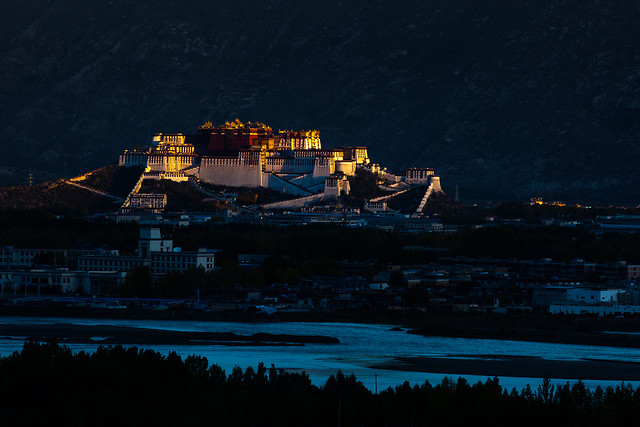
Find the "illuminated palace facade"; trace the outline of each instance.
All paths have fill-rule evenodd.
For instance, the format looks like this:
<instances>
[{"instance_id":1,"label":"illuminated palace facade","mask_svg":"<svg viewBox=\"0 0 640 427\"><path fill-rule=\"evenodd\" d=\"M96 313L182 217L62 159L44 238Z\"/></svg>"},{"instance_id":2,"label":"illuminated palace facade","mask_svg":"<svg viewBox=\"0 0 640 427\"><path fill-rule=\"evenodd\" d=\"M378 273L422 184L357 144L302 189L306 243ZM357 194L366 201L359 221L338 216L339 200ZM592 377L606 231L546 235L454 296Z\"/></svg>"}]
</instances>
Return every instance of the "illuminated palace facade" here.
<instances>
[{"instance_id":1,"label":"illuminated palace facade","mask_svg":"<svg viewBox=\"0 0 640 427\"><path fill-rule=\"evenodd\" d=\"M163 173L177 177L192 176L208 183L234 187L263 187L302 196L314 194L326 190L325 185L347 187L346 176L354 175L357 167L370 165L366 147L345 147L333 149L322 149L318 131L276 131L261 123L243 123L237 120L218 126L208 122L198 128L198 133L193 135L173 134L154 134L152 147L128 150L120 155L119 164L123 166L143 166L147 172Z\"/></svg>"}]
</instances>

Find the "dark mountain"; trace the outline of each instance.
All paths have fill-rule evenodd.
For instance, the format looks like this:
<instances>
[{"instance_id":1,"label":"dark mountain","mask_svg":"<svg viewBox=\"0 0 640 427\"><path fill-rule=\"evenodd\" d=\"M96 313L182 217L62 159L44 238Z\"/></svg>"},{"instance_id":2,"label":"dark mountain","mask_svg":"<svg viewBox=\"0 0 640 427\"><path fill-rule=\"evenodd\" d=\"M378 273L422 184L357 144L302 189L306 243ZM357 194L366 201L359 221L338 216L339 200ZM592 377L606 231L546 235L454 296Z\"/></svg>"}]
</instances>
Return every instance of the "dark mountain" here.
<instances>
[{"instance_id":1,"label":"dark mountain","mask_svg":"<svg viewBox=\"0 0 640 427\"><path fill-rule=\"evenodd\" d=\"M83 172L115 161L123 148L148 143L152 131L191 132L207 119L216 123L235 118L263 121L277 128L319 128L324 146L367 145L374 161L395 169L419 164L437 169L449 194L458 183L461 199L552 197L593 202L637 202L640 115L640 38L640 1L557 0L471 2L464 0L401 1L188 0L176 1L162 0L3 0L0 5L0 107L1 165L55 176Z\"/></svg>"}]
</instances>

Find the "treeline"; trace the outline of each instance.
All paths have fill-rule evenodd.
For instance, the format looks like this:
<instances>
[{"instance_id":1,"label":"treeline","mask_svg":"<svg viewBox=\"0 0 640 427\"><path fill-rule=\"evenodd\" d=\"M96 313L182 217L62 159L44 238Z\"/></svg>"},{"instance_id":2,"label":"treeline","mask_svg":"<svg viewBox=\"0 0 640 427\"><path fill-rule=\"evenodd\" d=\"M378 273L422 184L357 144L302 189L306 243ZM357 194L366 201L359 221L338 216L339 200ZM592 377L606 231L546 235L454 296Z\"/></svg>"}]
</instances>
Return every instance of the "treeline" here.
<instances>
[{"instance_id":1,"label":"treeline","mask_svg":"<svg viewBox=\"0 0 640 427\"><path fill-rule=\"evenodd\" d=\"M230 261L239 253L257 253L270 255L287 256L293 259L312 259L322 257L329 257L336 261L345 259L410 265L436 262L438 255L528 259L549 258L566 261L578 258L594 262L612 262L623 260L633 263L640 263L640 233L629 234L613 233L595 234L586 229L554 226L523 227L505 226L481 228L462 228L454 233L426 233L406 234L398 232L373 229L350 229L339 226L323 225L312 225L301 227L258 226L243 224L213 224L206 226L196 226L174 230L176 245L188 248L196 248L200 246L222 249L223 256L228 255ZM416 251L406 248L413 246L435 249L440 251Z\"/></svg>"},{"instance_id":2,"label":"treeline","mask_svg":"<svg viewBox=\"0 0 640 427\"><path fill-rule=\"evenodd\" d=\"M592 262L614 262L622 260L632 263L640 263L640 233L629 234L619 233L607 233L600 235L594 234L585 229L552 226L546 227L521 227L502 226L477 229L464 229L449 237L450 253L456 255L478 257L533 259L550 258L562 261L568 261L577 258Z\"/></svg>"},{"instance_id":3,"label":"treeline","mask_svg":"<svg viewBox=\"0 0 640 427\"><path fill-rule=\"evenodd\" d=\"M351 229L336 225L314 225L294 227L210 223L185 227L162 226L162 233L185 250L195 250L199 247L222 249L215 261L219 267L223 262L237 264L237 254L244 253L262 254L285 258L285 268L302 269L305 262L323 259L322 263L344 260L370 261L381 265L390 263L410 265L437 261L438 255L491 257L498 258L516 257L524 259L551 258L567 261L576 258L594 262L612 262L623 260L632 263L640 263L640 233L630 234L608 233L597 235L584 228L505 226L481 228L462 228L454 233L424 233L410 234L374 229ZM105 246L120 250L122 254L132 254L137 247L139 225L93 222L77 217L58 217L44 211L29 211L8 210L0 212L0 245L12 245L33 248L69 248ZM419 251L407 250L407 246L431 248L439 251ZM291 275L305 276L303 271Z\"/></svg>"},{"instance_id":4,"label":"treeline","mask_svg":"<svg viewBox=\"0 0 640 427\"><path fill-rule=\"evenodd\" d=\"M121 254L132 254L138 246L139 225L133 223L93 222L81 217L73 216L60 216L45 210L18 210L9 209L0 211L0 245L9 245L23 248L64 249L94 247L107 247L120 250Z\"/></svg>"},{"instance_id":5,"label":"treeline","mask_svg":"<svg viewBox=\"0 0 640 427\"><path fill-rule=\"evenodd\" d=\"M158 279L154 279L148 266L133 267L127 274L124 285L119 291L120 295L126 297L174 298L188 298L194 295L196 289L207 292L213 292L226 289L260 289L271 284L298 284L301 279L310 278L316 275L340 275L333 259L329 257L320 257L308 261L294 260L278 256L271 256L266 258L264 262L254 268L248 269L241 268L236 261L222 259L215 262L220 268L215 271L206 271L202 268L192 268L184 272L169 273Z\"/></svg>"},{"instance_id":6,"label":"treeline","mask_svg":"<svg viewBox=\"0 0 640 427\"><path fill-rule=\"evenodd\" d=\"M519 219L529 225L540 224L544 220L554 219L559 220L589 222L599 216L610 216L623 214L628 215L640 215L640 208L608 206L610 207L591 207L587 208L575 205L566 206L550 204L535 204L516 202L503 202L493 206L484 206L480 205L470 206L456 205L464 209L454 211L445 209L438 211L442 216L443 224L466 225L486 223L488 217L507 219Z\"/></svg>"},{"instance_id":7,"label":"treeline","mask_svg":"<svg viewBox=\"0 0 640 427\"><path fill-rule=\"evenodd\" d=\"M555 387L547 380L537 389L505 390L496 378L472 385L462 378L455 381L445 378L438 386L427 383L411 387L408 383L374 394L353 376L346 376L339 372L320 386L312 385L307 374L290 373L260 364L257 369L236 367L229 374L200 356L190 356L183 360L173 352L166 356L150 350L116 347L99 347L95 353L75 353L54 343L26 342L22 351L0 360L0 425L56 425L79 426L135 425L310 426L411 426L466 425L522 426L561 425L568 426L635 425L640 414L640 390L627 385L589 390L580 382Z\"/></svg>"}]
</instances>

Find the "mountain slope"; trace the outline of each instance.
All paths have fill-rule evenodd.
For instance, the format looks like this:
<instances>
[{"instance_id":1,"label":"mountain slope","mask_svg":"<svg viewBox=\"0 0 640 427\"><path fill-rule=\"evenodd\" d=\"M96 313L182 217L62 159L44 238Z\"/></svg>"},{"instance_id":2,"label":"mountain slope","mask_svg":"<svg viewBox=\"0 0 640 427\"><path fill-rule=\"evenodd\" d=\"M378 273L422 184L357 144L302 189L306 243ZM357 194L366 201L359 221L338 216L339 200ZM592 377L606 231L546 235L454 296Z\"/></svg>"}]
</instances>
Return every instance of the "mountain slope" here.
<instances>
[{"instance_id":1,"label":"mountain slope","mask_svg":"<svg viewBox=\"0 0 640 427\"><path fill-rule=\"evenodd\" d=\"M238 2L93 0L4 0L0 5L0 86L0 132L4 166L35 169L54 175L75 173L114 162L123 148L148 143L151 132L191 132L207 119L216 123L235 118L264 121L276 128L319 128L324 146L367 145L374 161L397 169L420 164L438 169L446 191L459 184L461 198L527 198L536 195L601 202L625 200L638 202L634 190L640 182L637 165L640 103L640 34L635 28L640 19L640 4L629 0L611 4L594 0L571 0L475 3L459 0L406 1L402 2L345 0L334 2L279 0Z\"/></svg>"}]
</instances>

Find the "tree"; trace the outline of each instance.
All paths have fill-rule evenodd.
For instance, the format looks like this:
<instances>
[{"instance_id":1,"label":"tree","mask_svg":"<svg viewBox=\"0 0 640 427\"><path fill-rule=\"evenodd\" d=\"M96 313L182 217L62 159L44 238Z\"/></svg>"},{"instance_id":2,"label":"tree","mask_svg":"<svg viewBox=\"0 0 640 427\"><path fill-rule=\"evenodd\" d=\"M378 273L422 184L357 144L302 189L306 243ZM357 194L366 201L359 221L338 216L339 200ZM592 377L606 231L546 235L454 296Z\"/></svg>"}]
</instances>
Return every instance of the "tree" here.
<instances>
[{"instance_id":1,"label":"tree","mask_svg":"<svg viewBox=\"0 0 640 427\"><path fill-rule=\"evenodd\" d=\"M153 277L149 266L135 266L127 273L122 291L125 296L134 297L151 297L153 292Z\"/></svg>"},{"instance_id":2,"label":"tree","mask_svg":"<svg viewBox=\"0 0 640 427\"><path fill-rule=\"evenodd\" d=\"M395 289L405 289L407 286L407 281L402 271L400 270L395 270L390 273L389 280L389 286L390 286Z\"/></svg>"}]
</instances>

